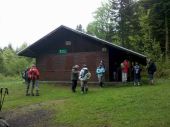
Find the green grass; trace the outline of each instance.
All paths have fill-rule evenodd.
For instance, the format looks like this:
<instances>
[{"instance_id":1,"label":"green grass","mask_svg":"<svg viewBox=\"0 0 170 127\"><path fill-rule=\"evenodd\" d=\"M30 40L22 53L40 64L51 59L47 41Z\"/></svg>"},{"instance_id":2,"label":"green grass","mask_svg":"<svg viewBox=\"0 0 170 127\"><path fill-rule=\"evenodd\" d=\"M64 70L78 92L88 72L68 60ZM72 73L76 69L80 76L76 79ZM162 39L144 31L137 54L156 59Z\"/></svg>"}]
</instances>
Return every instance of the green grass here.
<instances>
[{"instance_id":1,"label":"green grass","mask_svg":"<svg viewBox=\"0 0 170 127\"><path fill-rule=\"evenodd\" d=\"M118 87L119 86L108 86L104 88L94 87L89 87L89 93L82 95L80 92L80 87L76 93L71 93L69 86L61 86L50 85L44 84L40 85L40 97L25 97L25 87L21 81L8 81L0 82L0 87L8 87L10 95L6 97L4 102L3 111L8 111L30 105L34 105L43 103L45 108L53 111L54 115L51 121L56 123L58 125L69 127L125 127L169 127L170 125L170 80L159 80L155 86L152 86L145 84L143 86L135 87L131 85Z\"/></svg>"}]
</instances>

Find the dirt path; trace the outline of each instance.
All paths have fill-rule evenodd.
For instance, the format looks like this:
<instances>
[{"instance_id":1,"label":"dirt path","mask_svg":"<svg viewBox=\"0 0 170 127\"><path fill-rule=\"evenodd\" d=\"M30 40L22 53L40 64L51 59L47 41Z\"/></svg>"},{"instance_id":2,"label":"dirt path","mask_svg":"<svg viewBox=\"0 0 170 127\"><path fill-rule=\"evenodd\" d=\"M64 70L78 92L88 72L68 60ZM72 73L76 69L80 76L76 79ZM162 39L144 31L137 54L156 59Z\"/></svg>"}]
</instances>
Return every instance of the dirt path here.
<instances>
[{"instance_id":1,"label":"dirt path","mask_svg":"<svg viewBox=\"0 0 170 127\"><path fill-rule=\"evenodd\" d=\"M44 106L51 105L55 106L57 104L65 102L62 100L56 100L58 101L53 101L46 103L40 103L19 108L11 110L12 111L5 112L2 114L10 126L11 127L65 127L63 126L59 126L55 125L52 121L53 118L56 113L56 111L53 111L46 108L44 108Z\"/></svg>"},{"instance_id":2,"label":"dirt path","mask_svg":"<svg viewBox=\"0 0 170 127\"><path fill-rule=\"evenodd\" d=\"M50 120L52 117L51 113L49 111L45 110L37 110L24 114L20 115L16 117L12 117L8 119L7 120L8 124L12 126L10 127L50 127L54 126L49 122L51 122Z\"/></svg>"}]
</instances>

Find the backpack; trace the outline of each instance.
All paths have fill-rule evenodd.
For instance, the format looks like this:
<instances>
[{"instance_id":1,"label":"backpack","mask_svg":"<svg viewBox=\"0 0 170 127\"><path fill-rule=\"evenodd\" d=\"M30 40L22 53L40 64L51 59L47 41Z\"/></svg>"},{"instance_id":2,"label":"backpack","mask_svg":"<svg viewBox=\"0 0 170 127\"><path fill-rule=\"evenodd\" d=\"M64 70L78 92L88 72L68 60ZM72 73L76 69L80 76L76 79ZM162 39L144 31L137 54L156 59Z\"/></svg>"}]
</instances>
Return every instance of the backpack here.
<instances>
[{"instance_id":1,"label":"backpack","mask_svg":"<svg viewBox=\"0 0 170 127\"><path fill-rule=\"evenodd\" d=\"M91 73L87 70L89 69L83 69L83 71L79 77L80 80L84 81L90 79L91 75Z\"/></svg>"},{"instance_id":2,"label":"backpack","mask_svg":"<svg viewBox=\"0 0 170 127\"><path fill-rule=\"evenodd\" d=\"M88 72L88 69L84 69L84 71L82 75L82 78L84 78Z\"/></svg>"},{"instance_id":3,"label":"backpack","mask_svg":"<svg viewBox=\"0 0 170 127\"><path fill-rule=\"evenodd\" d=\"M28 69L22 72L22 78L26 80L27 78L28 80Z\"/></svg>"},{"instance_id":4,"label":"backpack","mask_svg":"<svg viewBox=\"0 0 170 127\"><path fill-rule=\"evenodd\" d=\"M152 70L154 73L157 69L155 64L153 62L152 64Z\"/></svg>"}]
</instances>

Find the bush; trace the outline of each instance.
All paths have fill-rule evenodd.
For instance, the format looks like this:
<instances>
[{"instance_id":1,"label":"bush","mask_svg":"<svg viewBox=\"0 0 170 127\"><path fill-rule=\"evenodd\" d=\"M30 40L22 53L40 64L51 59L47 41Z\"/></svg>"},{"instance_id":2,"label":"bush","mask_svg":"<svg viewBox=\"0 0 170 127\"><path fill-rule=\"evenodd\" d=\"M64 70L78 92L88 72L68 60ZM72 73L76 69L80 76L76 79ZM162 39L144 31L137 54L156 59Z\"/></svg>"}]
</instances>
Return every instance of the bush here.
<instances>
[{"instance_id":1,"label":"bush","mask_svg":"<svg viewBox=\"0 0 170 127\"><path fill-rule=\"evenodd\" d=\"M21 76L16 75L14 76L6 76L0 73L0 81L3 81L1 82L6 81L13 81L18 80L16 81L21 80L22 80Z\"/></svg>"},{"instance_id":2,"label":"bush","mask_svg":"<svg viewBox=\"0 0 170 127\"><path fill-rule=\"evenodd\" d=\"M156 77L161 78L169 78L170 76L170 60L166 62L160 61L162 62L157 62L156 65L157 63L157 68Z\"/></svg>"}]
</instances>

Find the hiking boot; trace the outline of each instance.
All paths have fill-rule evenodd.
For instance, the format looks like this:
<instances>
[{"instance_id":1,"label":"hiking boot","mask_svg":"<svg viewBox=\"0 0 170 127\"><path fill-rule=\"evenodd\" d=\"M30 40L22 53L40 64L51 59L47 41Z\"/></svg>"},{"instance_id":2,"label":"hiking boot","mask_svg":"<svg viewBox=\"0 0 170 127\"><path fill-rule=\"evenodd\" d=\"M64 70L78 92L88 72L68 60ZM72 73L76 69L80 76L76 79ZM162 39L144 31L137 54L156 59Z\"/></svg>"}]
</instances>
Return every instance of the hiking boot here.
<instances>
[{"instance_id":1,"label":"hiking boot","mask_svg":"<svg viewBox=\"0 0 170 127\"><path fill-rule=\"evenodd\" d=\"M73 89L72 92L75 93L77 91Z\"/></svg>"},{"instance_id":2,"label":"hiking boot","mask_svg":"<svg viewBox=\"0 0 170 127\"><path fill-rule=\"evenodd\" d=\"M36 90L36 96L39 96L39 92L40 91Z\"/></svg>"},{"instance_id":3,"label":"hiking boot","mask_svg":"<svg viewBox=\"0 0 170 127\"><path fill-rule=\"evenodd\" d=\"M29 91L29 89L27 89L26 92L26 96L30 96Z\"/></svg>"},{"instance_id":4,"label":"hiking boot","mask_svg":"<svg viewBox=\"0 0 170 127\"><path fill-rule=\"evenodd\" d=\"M100 87L103 87L103 82L100 82Z\"/></svg>"},{"instance_id":5,"label":"hiking boot","mask_svg":"<svg viewBox=\"0 0 170 127\"><path fill-rule=\"evenodd\" d=\"M39 96L39 93L36 93L36 96Z\"/></svg>"},{"instance_id":6,"label":"hiking boot","mask_svg":"<svg viewBox=\"0 0 170 127\"><path fill-rule=\"evenodd\" d=\"M81 87L81 92L84 93L84 87Z\"/></svg>"},{"instance_id":7,"label":"hiking boot","mask_svg":"<svg viewBox=\"0 0 170 127\"><path fill-rule=\"evenodd\" d=\"M85 93L89 92L88 91L88 88L85 88Z\"/></svg>"}]
</instances>

